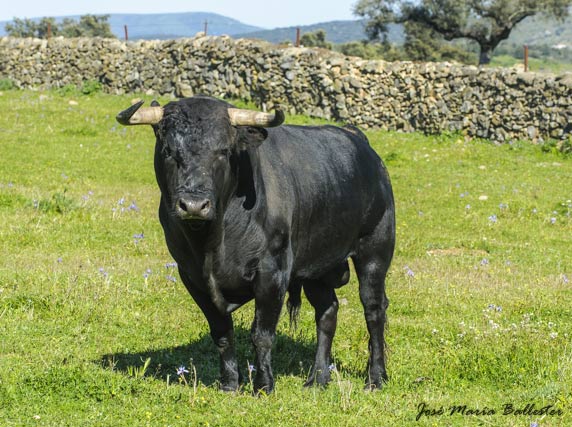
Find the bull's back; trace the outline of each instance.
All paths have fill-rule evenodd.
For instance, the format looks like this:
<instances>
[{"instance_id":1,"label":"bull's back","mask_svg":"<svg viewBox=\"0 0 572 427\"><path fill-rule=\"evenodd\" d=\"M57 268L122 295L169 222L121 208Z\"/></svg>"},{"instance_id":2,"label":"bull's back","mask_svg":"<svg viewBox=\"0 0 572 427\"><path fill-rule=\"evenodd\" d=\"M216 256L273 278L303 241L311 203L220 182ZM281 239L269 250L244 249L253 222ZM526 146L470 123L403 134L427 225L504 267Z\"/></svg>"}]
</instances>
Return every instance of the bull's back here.
<instances>
[{"instance_id":1,"label":"bull's back","mask_svg":"<svg viewBox=\"0 0 572 427\"><path fill-rule=\"evenodd\" d=\"M358 239L374 229L388 205L393 203L389 181L380 159L370 146L361 132L331 126L313 127L284 126L271 130L268 140L261 145L261 165L269 214L282 219L289 225L296 274L303 277L319 276L349 256L354 249Z\"/></svg>"}]
</instances>

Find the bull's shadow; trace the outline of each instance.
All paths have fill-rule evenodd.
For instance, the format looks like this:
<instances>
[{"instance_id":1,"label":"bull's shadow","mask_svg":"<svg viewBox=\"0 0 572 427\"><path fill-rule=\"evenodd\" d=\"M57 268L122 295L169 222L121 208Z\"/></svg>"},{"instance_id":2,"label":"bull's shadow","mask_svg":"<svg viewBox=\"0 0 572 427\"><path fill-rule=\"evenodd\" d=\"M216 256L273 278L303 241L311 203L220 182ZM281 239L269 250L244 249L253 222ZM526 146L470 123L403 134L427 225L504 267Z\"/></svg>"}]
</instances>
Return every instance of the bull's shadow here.
<instances>
[{"instance_id":1,"label":"bull's shadow","mask_svg":"<svg viewBox=\"0 0 572 427\"><path fill-rule=\"evenodd\" d=\"M141 372L144 376L171 382L178 381L177 369L183 365L190 370L191 363L196 369L197 380L207 386L211 386L217 382L219 374L219 360L218 351L207 332L199 338L185 345L161 349L130 353L114 353L105 355L99 360L104 369L110 369L130 375L135 371ZM314 341L305 337L293 337L277 332L272 354L272 364L275 377L281 375L295 375L300 377L302 382L306 378L314 359L315 345ZM238 361L244 382L248 375L248 363L253 364L255 359L250 339L250 331L240 327L235 327L235 338ZM151 360L143 373L143 367L147 359Z\"/></svg>"}]
</instances>

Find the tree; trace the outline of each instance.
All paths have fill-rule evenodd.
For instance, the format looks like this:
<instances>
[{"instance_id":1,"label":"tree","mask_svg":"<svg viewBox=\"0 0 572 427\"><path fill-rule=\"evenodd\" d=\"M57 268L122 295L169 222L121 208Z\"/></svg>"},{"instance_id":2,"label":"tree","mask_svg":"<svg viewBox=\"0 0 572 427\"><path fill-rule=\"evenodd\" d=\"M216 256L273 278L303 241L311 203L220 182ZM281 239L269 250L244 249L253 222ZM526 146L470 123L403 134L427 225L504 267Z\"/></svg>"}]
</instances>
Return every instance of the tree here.
<instances>
[{"instance_id":1,"label":"tree","mask_svg":"<svg viewBox=\"0 0 572 427\"><path fill-rule=\"evenodd\" d=\"M303 46L310 47L319 47L327 49L332 49L332 44L326 41L326 32L322 29L316 30L318 31L303 34L300 41Z\"/></svg>"},{"instance_id":2,"label":"tree","mask_svg":"<svg viewBox=\"0 0 572 427\"><path fill-rule=\"evenodd\" d=\"M38 21L27 19L14 18L12 22L5 24L5 32L10 36L24 38L28 37L47 38L48 34L48 26L51 26L51 32L52 36L77 37L97 37L116 38L111 31L108 21L109 15L103 15L99 16L91 15L85 15L80 17L79 22L73 19L65 18L59 25L54 17L45 17Z\"/></svg>"},{"instance_id":3,"label":"tree","mask_svg":"<svg viewBox=\"0 0 572 427\"><path fill-rule=\"evenodd\" d=\"M404 54L405 59L416 61L455 61L467 64L475 64L475 57L474 52L469 52L461 47L446 42L441 35L432 29L413 21L409 21L404 23L405 29L405 38L403 46Z\"/></svg>"},{"instance_id":4,"label":"tree","mask_svg":"<svg viewBox=\"0 0 572 427\"><path fill-rule=\"evenodd\" d=\"M67 18L62 21L61 32L64 37L94 37L115 38L115 35L111 31L108 21L110 15L102 15L98 16L89 14L81 16L79 22L77 22L72 19Z\"/></svg>"},{"instance_id":5,"label":"tree","mask_svg":"<svg viewBox=\"0 0 572 427\"><path fill-rule=\"evenodd\" d=\"M47 38L48 32L48 27L51 27L52 36L58 35L59 30L58 29L55 18L49 17L43 17L40 21L36 21L26 18L22 19L18 18L14 18L13 21L5 25L5 30L9 36L23 38L31 37L40 38Z\"/></svg>"},{"instance_id":6,"label":"tree","mask_svg":"<svg viewBox=\"0 0 572 427\"><path fill-rule=\"evenodd\" d=\"M491 54L501 41L507 39L515 26L526 18L539 13L545 13L561 18L568 15L572 0L411 0L359 0L354 9L356 15L366 18L366 31L369 38L373 40L378 39L387 32L387 24L391 22L399 23L414 22L438 33L446 40L465 38L475 41L480 47L479 64L486 64L490 62Z\"/></svg>"}]
</instances>

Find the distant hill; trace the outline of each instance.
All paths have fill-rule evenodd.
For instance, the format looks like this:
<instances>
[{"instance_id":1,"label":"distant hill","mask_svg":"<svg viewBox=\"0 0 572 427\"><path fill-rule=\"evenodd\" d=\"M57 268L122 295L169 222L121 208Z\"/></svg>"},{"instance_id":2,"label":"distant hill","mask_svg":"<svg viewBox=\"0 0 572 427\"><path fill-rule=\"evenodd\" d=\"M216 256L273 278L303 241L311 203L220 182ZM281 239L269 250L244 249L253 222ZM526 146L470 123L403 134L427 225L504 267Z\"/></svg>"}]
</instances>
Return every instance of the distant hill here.
<instances>
[{"instance_id":1,"label":"distant hill","mask_svg":"<svg viewBox=\"0 0 572 427\"><path fill-rule=\"evenodd\" d=\"M321 29L326 32L327 41L335 43L343 43L351 41L359 41L367 39L364 29L365 24L363 20L345 20L341 21L334 21L302 26L299 27L302 34L310 32L314 32ZM289 41L293 42L295 40L297 27L292 27L276 28L276 29L237 34L236 37L254 38L261 39L274 43L281 43L285 41ZM403 26L395 24L389 24L388 38L391 43L402 44L404 39Z\"/></svg>"},{"instance_id":2,"label":"distant hill","mask_svg":"<svg viewBox=\"0 0 572 427\"><path fill-rule=\"evenodd\" d=\"M128 25L129 40L144 39L168 39L194 36L196 33L204 30L205 20L208 24L208 35L233 35L262 30L258 27L244 24L237 20L213 13L197 12L189 12L187 13L149 14L110 14L109 22L112 32L119 38L124 38L124 25ZM0 22L0 36L5 35L4 25L9 21ZM58 22L64 19L64 17L55 17ZM78 20L80 16L68 16L72 18ZM42 18L33 18L37 21Z\"/></svg>"}]
</instances>

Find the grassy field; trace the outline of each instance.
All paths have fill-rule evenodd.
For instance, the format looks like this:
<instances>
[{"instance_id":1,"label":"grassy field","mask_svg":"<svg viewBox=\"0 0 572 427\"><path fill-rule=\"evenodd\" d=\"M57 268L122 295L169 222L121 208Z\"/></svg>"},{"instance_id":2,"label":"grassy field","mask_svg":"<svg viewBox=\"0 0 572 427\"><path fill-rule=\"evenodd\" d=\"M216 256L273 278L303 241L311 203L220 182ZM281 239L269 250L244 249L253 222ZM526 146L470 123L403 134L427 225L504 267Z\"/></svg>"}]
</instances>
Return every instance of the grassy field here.
<instances>
[{"instance_id":1,"label":"grassy field","mask_svg":"<svg viewBox=\"0 0 572 427\"><path fill-rule=\"evenodd\" d=\"M572 426L572 159L524 142L499 147L486 142L467 142L461 137L369 132L372 144L385 160L393 181L397 207L397 251L388 281L389 308L389 382L381 392L363 392L367 352L367 335L355 279L337 293L341 302L338 331L334 342L335 380L326 390L301 388L313 359L315 333L311 306L304 300L298 329L291 330L284 314L272 358L277 381L274 395L253 398L249 381L241 393L227 394L217 391L218 356L209 336L206 321L184 289L168 255L157 216L158 194L153 171L153 132L147 127L119 128L113 117L130 103L130 97L53 92L5 91L0 100L0 426L359 426ZM254 311L251 303L235 313L242 373L253 358L248 332ZM294 116L289 122L308 123L309 119ZM534 413L549 404L554 413ZM176 374L181 365L189 372Z\"/></svg>"},{"instance_id":2,"label":"grassy field","mask_svg":"<svg viewBox=\"0 0 572 427\"><path fill-rule=\"evenodd\" d=\"M563 60L557 60L545 58L536 58L531 56L529 59L529 71L534 72L541 72L550 73L558 75L572 72L572 64ZM493 57L489 66L492 67L501 67L505 68L512 67L516 65L523 66L523 59L518 59L512 56L506 55L498 55Z\"/></svg>"}]
</instances>

